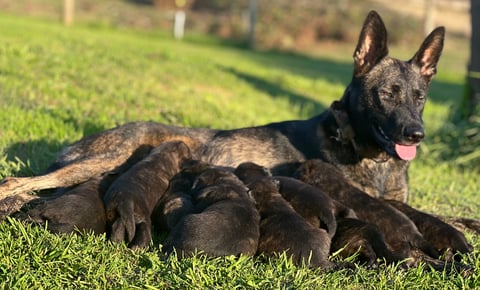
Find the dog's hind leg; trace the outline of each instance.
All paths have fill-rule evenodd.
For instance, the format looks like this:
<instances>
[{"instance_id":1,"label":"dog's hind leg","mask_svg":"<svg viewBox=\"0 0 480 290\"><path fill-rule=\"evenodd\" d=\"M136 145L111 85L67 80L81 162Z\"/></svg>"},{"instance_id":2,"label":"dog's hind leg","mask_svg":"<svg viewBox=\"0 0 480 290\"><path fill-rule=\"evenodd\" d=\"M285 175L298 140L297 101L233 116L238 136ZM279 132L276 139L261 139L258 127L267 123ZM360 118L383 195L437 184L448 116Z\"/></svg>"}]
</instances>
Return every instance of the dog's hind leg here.
<instances>
[{"instance_id":1,"label":"dog's hind leg","mask_svg":"<svg viewBox=\"0 0 480 290\"><path fill-rule=\"evenodd\" d=\"M39 198L39 196L26 193L20 193L20 194L9 196L1 200L0 201L0 221L2 221L6 216L19 210L23 206L31 201L32 201Z\"/></svg>"},{"instance_id":2,"label":"dog's hind leg","mask_svg":"<svg viewBox=\"0 0 480 290\"><path fill-rule=\"evenodd\" d=\"M63 187L67 187L81 183L95 176L100 176L102 173L113 170L120 165L114 162L105 162L104 158L92 158L72 163L49 173L43 175L30 177L6 177L0 185L0 221L4 217L20 209L26 203L38 197L35 195L27 194L33 191Z\"/></svg>"}]
</instances>

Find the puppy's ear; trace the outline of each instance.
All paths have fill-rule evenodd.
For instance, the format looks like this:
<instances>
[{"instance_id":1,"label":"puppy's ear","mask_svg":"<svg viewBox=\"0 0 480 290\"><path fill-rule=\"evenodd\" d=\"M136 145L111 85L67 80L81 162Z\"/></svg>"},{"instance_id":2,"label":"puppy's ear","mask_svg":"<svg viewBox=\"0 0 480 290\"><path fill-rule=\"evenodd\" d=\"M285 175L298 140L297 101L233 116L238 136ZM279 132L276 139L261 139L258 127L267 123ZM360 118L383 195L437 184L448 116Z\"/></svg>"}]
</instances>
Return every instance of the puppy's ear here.
<instances>
[{"instance_id":1,"label":"puppy's ear","mask_svg":"<svg viewBox=\"0 0 480 290\"><path fill-rule=\"evenodd\" d=\"M420 73L427 83L428 85L432 78L436 73L436 67L442 52L444 43L445 31L445 27L438 27L429 34L423 42L420 48L410 61L413 65L418 67L420 69Z\"/></svg>"},{"instance_id":2,"label":"puppy's ear","mask_svg":"<svg viewBox=\"0 0 480 290\"><path fill-rule=\"evenodd\" d=\"M387 38L387 32L384 23L379 14L375 11L371 11L368 15L363 25L355 51L353 56L354 60L354 77L359 77L363 76L367 73L386 56L388 55Z\"/></svg>"},{"instance_id":3,"label":"puppy's ear","mask_svg":"<svg viewBox=\"0 0 480 290\"><path fill-rule=\"evenodd\" d=\"M208 176L208 174L203 173L196 177L192 185L192 188L190 189L195 189L197 190L203 188L208 185L210 184Z\"/></svg>"},{"instance_id":4,"label":"puppy's ear","mask_svg":"<svg viewBox=\"0 0 480 290\"><path fill-rule=\"evenodd\" d=\"M248 197L255 201L254 194L253 196L253 191L250 189L248 189L247 191L247 195L250 196Z\"/></svg>"},{"instance_id":5,"label":"puppy's ear","mask_svg":"<svg viewBox=\"0 0 480 290\"><path fill-rule=\"evenodd\" d=\"M272 178L273 183L275 186L278 192L278 190L280 190L281 183L280 180L276 179L277 178Z\"/></svg>"},{"instance_id":6,"label":"puppy's ear","mask_svg":"<svg viewBox=\"0 0 480 290\"><path fill-rule=\"evenodd\" d=\"M266 168L268 167L263 167L262 165L262 171L263 169L264 176L272 176L272 174L270 170L271 169Z\"/></svg>"}]
</instances>

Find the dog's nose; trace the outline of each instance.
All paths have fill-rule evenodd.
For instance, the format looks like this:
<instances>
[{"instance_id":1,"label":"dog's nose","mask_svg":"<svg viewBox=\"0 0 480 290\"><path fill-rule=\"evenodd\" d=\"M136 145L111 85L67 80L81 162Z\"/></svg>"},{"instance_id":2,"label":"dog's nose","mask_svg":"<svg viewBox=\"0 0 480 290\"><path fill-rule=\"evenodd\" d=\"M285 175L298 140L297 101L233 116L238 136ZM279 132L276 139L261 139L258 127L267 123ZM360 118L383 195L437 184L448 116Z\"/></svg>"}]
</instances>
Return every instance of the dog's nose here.
<instances>
[{"instance_id":1,"label":"dog's nose","mask_svg":"<svg viewBox=\"0 0 480 290\"><path fill-rule=\"evenodd\" d=\"M423 127L417 126L411 126L409 127L405 127L404 130L403 134L406 139L407 140L413 143L417 143L421 142L424 138L425 136Z\"/></svg>"}]
</instances>

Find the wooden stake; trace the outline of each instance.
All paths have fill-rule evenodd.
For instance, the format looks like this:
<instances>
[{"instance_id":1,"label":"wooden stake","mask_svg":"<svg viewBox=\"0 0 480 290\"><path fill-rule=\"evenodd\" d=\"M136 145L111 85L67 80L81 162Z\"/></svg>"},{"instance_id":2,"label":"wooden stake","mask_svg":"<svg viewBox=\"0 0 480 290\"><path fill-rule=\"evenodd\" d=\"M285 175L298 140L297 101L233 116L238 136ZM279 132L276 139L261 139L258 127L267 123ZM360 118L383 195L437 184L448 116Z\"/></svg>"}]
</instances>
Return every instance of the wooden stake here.
<instances>
[{"instance_id":1,"label":"wooden stake","mask_svg":"<svg viewBox=\"0 0 480 290\"><path fill-rule=\"evenodd\" d=\"M74 0L63 0L63 22L65 26L69 26L73 24L74 18L74 6L75 8Z\"/></svg>"}]
</instances>

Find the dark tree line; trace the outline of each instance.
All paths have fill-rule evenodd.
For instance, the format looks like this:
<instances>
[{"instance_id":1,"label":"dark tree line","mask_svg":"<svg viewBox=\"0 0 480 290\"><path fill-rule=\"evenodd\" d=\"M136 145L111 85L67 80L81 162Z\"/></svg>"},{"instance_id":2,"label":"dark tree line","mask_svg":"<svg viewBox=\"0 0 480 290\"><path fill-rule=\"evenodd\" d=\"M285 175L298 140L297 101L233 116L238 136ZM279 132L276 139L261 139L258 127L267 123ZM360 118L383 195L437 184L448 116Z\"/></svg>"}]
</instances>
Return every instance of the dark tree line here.
<instances>
[{"instance_id":1,"label":"dark tree line","mask_svg":"<svg viewBox=\"0 0 480 290\"><path fill-rule=\"evenodd\" d=\"M480 0L470 0L471 5L470 9L471 17L471 30L470 53L470 60L468 66L467 83L466 102L465 102L468 115L479 114L480 94Z\"/></svg>"}]
</instances>

